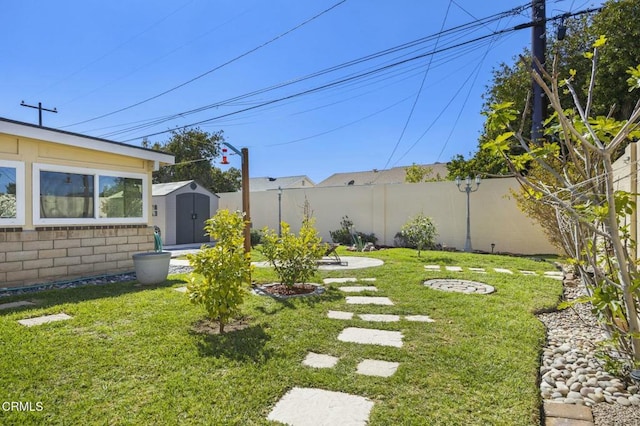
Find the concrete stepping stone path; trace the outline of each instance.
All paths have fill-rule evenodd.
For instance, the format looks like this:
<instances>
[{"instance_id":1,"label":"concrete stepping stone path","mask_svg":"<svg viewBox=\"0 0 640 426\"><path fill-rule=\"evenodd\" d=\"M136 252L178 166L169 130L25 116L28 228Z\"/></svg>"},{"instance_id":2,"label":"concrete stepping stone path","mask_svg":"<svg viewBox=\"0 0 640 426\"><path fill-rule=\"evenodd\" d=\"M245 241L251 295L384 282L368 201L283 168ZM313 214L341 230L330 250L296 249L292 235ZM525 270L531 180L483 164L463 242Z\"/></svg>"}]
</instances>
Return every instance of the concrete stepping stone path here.
<instances>
[{"instance_id":1,"label":"concrete stepping stone path","mask_svg":"<svg viewBox=\"0 0 640 426\"><path fill-rule=\"evenodd\" d=\"M374 305L395 305L388 297L381 297L359 296L346 296L346 303L349 304L365 305L369 304Z\"/></svg>"},{"instance_id":2,"label":"concrete stepping stone path","mask_svg":"<svg viewBox=\"0 0 640 426\"><path fill-rule=\"evenodd\" d=\"M187 288L186 286L182 286L180 287L174 288L174 292L175 291L182 293L186 293L187 292Z\"/></svg>"},{"instance_id":3,"label":"concrete stepping stone path","mask_svg":"<svg viewBox=\"0 0 640 426\"><path fill-rule=\"evenodd\" d=\"M375 329L370 329L353 327L349 327L342 330L338 337L338 340L345 342L364 344L369 344L385 346L399 347L403 347L403 336L401 332Z\"/></svg>"},{"instance_id":4,"label":"concrete stepping stone path","mask_svg":"<svg viewBox=\"0 0 640 426\"><path fill-rule=\"evenodd\" d=\"M400 322L400 315L378 314L358 314L359 318L365 321L378 322Z\"/></svg>"},{"instance_id":5,"label":"concrete stepping stone path","mask_svg":"<svg viewBox=\"0 0 640 426\"><path fill-rule=\"evenodd\" d=\"M447 271L454 272L460 272L462 271L462 267L458 266L445 266L445 268Z\"/></svg>"},{"instance_id":6,"label":"concrete stepping stone path","mask_svg":"<svg viewBox=\"0 0 640 426\"><path fill-rule=\"evenodd\" d=\"M327 314L327 317L333 319L349 320L352 319L354 314L350 312L336 311L329 310Z\"/></svg>"},{"instance_id":7,"label":"concrete stepping stone path","mask_svg":"<svg viewBox=\"0 0 640 426\"><path fill-rule=\"evenodd\" d=\"M385 377L389 377L393 375L397 370L400 364L397 362L392 362L386 361L365 359L357 365L357 374L372 376Z\"/></svg>"},{"instance_id":8,"label":"concrete stepping stone path","mask_svg":"<svg viewBox=\"0 0 640 426\"><path fill-rule=\"evenodd\" d=\"M471 267L468 269L473 272L480 273L486 273L486 272L485 268L481 268Z\"/></svg>"},{"instance_id":9,"label":"concrete stepping stone path","mask_svg":"<svg viewBox=\"0 0 640 426\"><path fill-rule=\"evenodd\" d=\"M72 317L64 313L59 313L61 314L56 314L37 317L20 320L17 322L28 327L59 321L65 320L72 319Z\"/></svg>"},{"instance_id":10,"label":"concrete stepping stone path","mask_svg":"<svg viewBox=\"0 0 640 426\"><path fill-rule=\"evenodd\" d=\"M310 367L317 368L332 368L336 365L340 358L328 355L309 352L306 357L302 362L302 364Z\"/></svg>"},{"instance_id":11,"label":"concrete stepping stone path","mask_svg":"<svg viewBox=\"0 0 640 426\"><path fill-rule=\"evenodd\" d=\"M376 281L376 278L361 278L349 277L346 277L342 278L327 278L323 279L324 284L341 283L356 282L361 281L372 282Z\"/></svg>"},{"instance_id":12,"label":"concrete stepping stone path","mask_svg":"<svg viewBox=\"0 0 640 426\"><path fill-rule=\"evenodd\" d=\"M281 398L267 417L268 420L275 421L294 426L365 426L368 422L369 416L374 404L371 400L360 396L339 392L318 389L294 387Z\"/></svg>"},{"instance_id":13,"label":"concrete stepping stone path","mask_svg":"<svg viewBox=\"0 0 640 426\"><path fill-rule=\"evenodd\" d=\"M367 291L376 292L379 290L374 286L347 286L345 287L339 287L338 289L343 292L352 293L358 293Z\"/></svg>"},{"instance_id":14,"label":"concrete stepping stone path","mask_svg":"<svg viewBox=\"0 0 640 426\"><path fill-rule=\"evenodd\" d=\"M434 320L428 316L424 315L408 315L410 316L405 316L405 320L413 322L429 322L427 323L435 322L435 320Z\"/></svg>"},{"instance_id":15,"label":"concrete stepping stone path","mask_svg":"<svg viewBox=\"0 0 640 426\"><path fill-rule=\"evenodd\" d=\"M17 302L12 302L8 303L0 304L0 310L12 309L14 308L28 306L35 306L35 303L27 301L15 301Z\"/></svg>"},{"instance_id":16,"label":"concrete stepping stone path","mask_svg":"<svg viewBox=\"0 0 640 426\"><path fill-rule=\"evenodd\" d=\"M510 269L500 268L494 268L494 271L499 273L512 274L513 274L513 271L509 270Z\"/></svg>"}]
</instances>

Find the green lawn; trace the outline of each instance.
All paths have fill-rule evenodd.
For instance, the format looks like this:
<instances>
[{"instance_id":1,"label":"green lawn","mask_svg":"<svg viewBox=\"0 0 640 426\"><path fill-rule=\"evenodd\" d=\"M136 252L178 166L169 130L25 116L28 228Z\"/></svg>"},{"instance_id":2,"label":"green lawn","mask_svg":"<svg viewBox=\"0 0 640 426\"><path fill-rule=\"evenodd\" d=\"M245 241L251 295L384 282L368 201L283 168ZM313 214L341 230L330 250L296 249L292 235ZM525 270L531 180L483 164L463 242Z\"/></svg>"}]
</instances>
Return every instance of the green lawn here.
<instances>
[{"instance_id":1,"label":"green lawn","mask_svg":"<svg viewBox=\"0 0 640 426\"><path fill-rule=\"evenodd\" d=\"M487 274L424 271L424 264L458 265L465 267L499 267L539 271L554 270L550 263L510 257L444 252L424 252L419 260L413 250L391 249L365 255L385 260L384 267L319 274L318 278L344 276L377 277L378 296L390 296L396 306L349 306L335 284L321 297L282 301L249 295L243 309L251 327L221 336L195 333L193 326L203 318L203 309L190 304L185 295L172 289L184 284L185 276L171 276L167 284L146 289L127 283L43 292L21 297L2 298L0 303L25 299L39 302L37 307L0 311L0 401L42 402L42 411L22 412L0 410L1 425L56 424L179 424L236 425L269 424L265 419L276 402L292 387L314 387L364 396L376 402L369 423L373 425L539 425L539 394L536 383L540 351L544 343L544 328L532 312L555 306L561 293L561 283L550 278L500 274L489 269ZM399 348L343 343L335 338L347 325L403 331L404 346ZM497 292L488 296L445 293L423 287L421 281L437 277L453 277L483 281L495 287ZM424 314L436 319L436 323L367 323L358 319L343 321L326 318L328 309L367 313ZM357 363L366 358L401 362L398 372L388 379L355 374ZM300 365L309 350L341 357L334 369L314 369ZM64 312L74 319L28 328L19 325L15 320ZM253 276L256 282L275 282L275 276L270 269L255 269Z\"/></svg>"}]
</instances>

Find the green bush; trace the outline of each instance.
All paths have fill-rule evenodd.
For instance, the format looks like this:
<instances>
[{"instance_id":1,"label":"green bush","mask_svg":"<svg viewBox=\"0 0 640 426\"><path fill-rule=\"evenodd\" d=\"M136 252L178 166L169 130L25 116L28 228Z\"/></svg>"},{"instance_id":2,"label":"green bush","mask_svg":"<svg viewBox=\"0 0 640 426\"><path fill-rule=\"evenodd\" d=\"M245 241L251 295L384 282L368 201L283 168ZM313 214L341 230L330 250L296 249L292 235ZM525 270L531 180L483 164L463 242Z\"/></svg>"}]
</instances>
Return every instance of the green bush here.
<instances>
[{"instance_id":1,"label":"green bush","mask_svg":"<svg viewBox=\"0 0 640 426\"><path fill-rule=\"evenodd\" d=\"M316 273L318 266L317 261L322 258L327 249L326 244L321 243L321 239L313 225L313 219L304 220L298 236L290 231L290 225L285 222L281 222L281 234L280 238L273 230L264 227L261 251L275 269L281 283L289 287L297 283L304 283Z\"/></svg>"},{"instance_id":2,"label":"green bush","mask_svg":"<svg viewBox=\"0 0 640 426\"><path fill-rule=\"evenodd\" d=\"M187 287L187 294L193 303L203 305L211 319L218 322L220 333L224 333L224 325L240 313L239 309L251 280L251 272L250 255L244 252L244 237L243 232L245 224L242 213L238 212L232 213L224 209L218 211L215 216L206 221L205 229L206 233L217 241L214 247L203 246L197 253L187 255L193 271L189 276L189 283Z\"/></svg>"},{"instance_id":3,"label":"green bush","mask_svg":"<svg viewBox=\"0 0 640 426\"><path fill-rule=\"evenodd\" d=\"M254 247L260 244L262 240L262 232L259 230L251 229L250 234L250 236L251 246Z\"/></svg>"},{"instance_id":4,"label":"green bush","mask_svg":"<svg viewBox=\"0 0 640 426\"><path fill-rule=\"evenodd\" d=\"M435 248L435 237L437 236L437 232L435 226L430 218L421 213L409 219L409 221L402 226L400 233L396 236L396 240L401 242L407 246L417 248L419 258L421 250L422 250Z\"/></svg>"},{"instance_id":5,"label":"green bush","mask_svg":"<svg viewBox=\"0 0 640 426\"><path fill-rule=\"evenodd\" d=\"M340 229L333 231L329 231L332 241L344 245L353 245L358 242L354 240L354 236L359 237L360 241L363 245L368 242L375 244L378 239L376 238L374 233L368 234L354 230L354 226L353 221L350 220L348 216L343 216L343 217L340 223Z\"/></svg>"}]
</instances>

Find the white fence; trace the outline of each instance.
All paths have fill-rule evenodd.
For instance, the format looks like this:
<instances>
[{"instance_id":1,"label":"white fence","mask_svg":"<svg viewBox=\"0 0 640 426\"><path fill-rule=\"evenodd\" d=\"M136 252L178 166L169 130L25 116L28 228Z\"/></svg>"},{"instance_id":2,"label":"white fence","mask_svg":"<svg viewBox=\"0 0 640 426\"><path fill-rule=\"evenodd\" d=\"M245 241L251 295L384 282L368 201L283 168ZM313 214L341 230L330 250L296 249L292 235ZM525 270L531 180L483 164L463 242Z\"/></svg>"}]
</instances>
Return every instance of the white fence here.
<instances>
[{"instance_id":1,"label":"white fence","mask_svg":"<svg viewBox=\"0 0 640 426\"><path fill-rule=\"evenodd\" d=\"M266 226L277 230L279 210L283 221L289 223L295 232L299 229L306 199L316 220L316 227L325 241L331 241L329 231L339 229L342 217L346 215L353 221L356 230L366 233L374 233L378 239L378 244L393 245L395 235L410 217L421 212L432 218L439 234L437 241L449 247L464 249L466 234L466 194L459 191L452 181L438 182L360 186L316 187L283 190L280 210L277 191L250 192L250 210L253 227L258 230ZM473 249L491 251L491 243L495 244L495 251L528 254L558 253L557 249L548 242L540 227L522 213L510 195L510 189L518 189L518 184L514 178L488 179L482 182L478 191L471 194L471 237ZM219 194L219 209L241 210L241 192Z\"/></svg>"}]
</instances>

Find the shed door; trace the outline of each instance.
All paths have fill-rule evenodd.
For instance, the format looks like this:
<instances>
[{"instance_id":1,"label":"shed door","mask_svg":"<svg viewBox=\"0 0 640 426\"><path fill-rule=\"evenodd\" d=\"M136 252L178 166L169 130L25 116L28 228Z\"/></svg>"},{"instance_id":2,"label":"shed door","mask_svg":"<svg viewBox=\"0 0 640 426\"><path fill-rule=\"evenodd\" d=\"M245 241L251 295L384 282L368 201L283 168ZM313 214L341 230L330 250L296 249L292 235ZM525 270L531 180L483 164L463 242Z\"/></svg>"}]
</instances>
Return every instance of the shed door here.
<instances>
[{"instance_id":1,"label":"shed door","mask_svg":"<svg viewBox=\"0 0 640 426\"><path fill-rule=\"evenodd\" d=\"M209 196L198 193L177 194L176 201L176 244L200 243L209 241L209 237L205 235L204 226L206 221L210 216Z\"/></svg>"}]
</instances>

